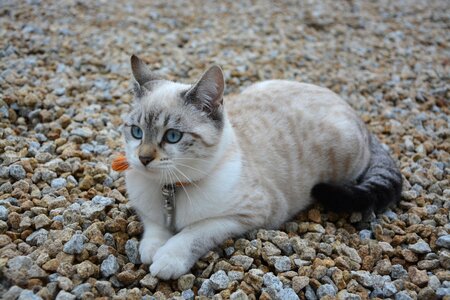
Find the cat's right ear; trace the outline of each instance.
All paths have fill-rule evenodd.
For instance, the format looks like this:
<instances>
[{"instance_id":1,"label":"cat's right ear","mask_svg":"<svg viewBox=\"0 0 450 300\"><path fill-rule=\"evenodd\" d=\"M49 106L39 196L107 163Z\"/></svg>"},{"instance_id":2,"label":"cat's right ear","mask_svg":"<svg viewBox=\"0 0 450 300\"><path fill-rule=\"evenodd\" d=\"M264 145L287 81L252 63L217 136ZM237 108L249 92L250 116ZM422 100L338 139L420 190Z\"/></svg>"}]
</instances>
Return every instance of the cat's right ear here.
<instances>
[{"instance_id":1,"label":"cat's right ear","mask_svg":"<svg viewBox=\"0 0 450 300\"><path fill-rule=\"evenodd\" d=\"M131 62L131 67L134 78L139 85L141 87L145 85L147 83L153 80L156 80L157 78L156 76L141 59L134 55L132 55L130 60Z\"/></svg>"}]
</instances>

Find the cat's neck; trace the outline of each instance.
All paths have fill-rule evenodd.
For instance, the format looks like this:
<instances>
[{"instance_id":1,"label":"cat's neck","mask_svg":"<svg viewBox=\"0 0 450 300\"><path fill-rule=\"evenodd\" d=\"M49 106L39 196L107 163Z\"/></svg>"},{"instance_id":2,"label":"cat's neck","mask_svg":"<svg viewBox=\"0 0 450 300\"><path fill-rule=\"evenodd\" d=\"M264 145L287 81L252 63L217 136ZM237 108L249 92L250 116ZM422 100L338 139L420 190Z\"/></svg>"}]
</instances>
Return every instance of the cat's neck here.
<instances>
[{"instance_id":1,"label":"cat's neck","mask_svg":"<svg viewBox=\"0 0 450 300\"><path fill-rule=\"evenodd\" d=\"M211 160L211 163L206 171L206 174L211 174L218 170L222 165L227 163L227 161L231 160L235 160L240 158L240 148L237 142L236 136L233 128L231 124L228 119L227 115L224 111L224 125L222 133L221 139L217 146L217 150L214 156ZM199 179L201 180L205 178Z\"/></svg>"}]
</instances>

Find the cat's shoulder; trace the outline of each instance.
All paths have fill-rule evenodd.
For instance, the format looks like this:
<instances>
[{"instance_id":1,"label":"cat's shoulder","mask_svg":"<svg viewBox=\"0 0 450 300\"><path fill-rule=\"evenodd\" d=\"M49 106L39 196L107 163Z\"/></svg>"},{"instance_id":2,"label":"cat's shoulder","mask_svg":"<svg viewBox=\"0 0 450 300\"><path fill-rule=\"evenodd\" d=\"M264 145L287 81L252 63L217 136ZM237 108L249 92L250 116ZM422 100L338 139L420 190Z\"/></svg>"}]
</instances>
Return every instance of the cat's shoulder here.
<instances>
[{"instance_id":1,"label":"cat's shoulder","mask_svg":"<svg viewBox=\"0 0 450 300\"><path fill-rule=\"evenodd\" d=\"M297 91L303 93L333 93L332 91L326 88L322 87L312 84L306 83L290 80L281 80L275 79L273 80L268 80L255 83L244 89L242 93L267 92L273 91L282 92L288 92Z\"/></svg>"}]
</instances>

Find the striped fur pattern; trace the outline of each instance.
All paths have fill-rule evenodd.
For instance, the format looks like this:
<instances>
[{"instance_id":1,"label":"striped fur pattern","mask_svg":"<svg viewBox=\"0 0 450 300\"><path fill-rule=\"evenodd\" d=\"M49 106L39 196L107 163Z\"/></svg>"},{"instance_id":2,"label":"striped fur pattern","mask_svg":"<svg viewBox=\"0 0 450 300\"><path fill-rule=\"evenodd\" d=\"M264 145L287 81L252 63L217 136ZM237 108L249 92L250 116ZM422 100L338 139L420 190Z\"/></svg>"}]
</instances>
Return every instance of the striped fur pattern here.
<instances>
[{"instance_id":1,"label":"striped fur pattern","mask_svg":"<svg viewBox=\"0 0 450 300\"><path fill-rule=\"evenodd\" d=\"M349 105L330 90L308 84L278 80L266 81L252 85L240 94L223 98L224 83L221 68L211 67L194 86L161 80L154 76L141 60L132 56L132 68L137 84L136 103L125 121L124 131L127 159L132 167L126 171L126 183L130 201L144 224L144 233L140 245L141 261L150 264L150 273L163 279L176 278L188 271L199 257L225 239L259 227L276 228L312 203L314 198L337 209L342 207L361 209L382 206L397 199L401 188L401 178L393 161L375 138L370 135L363 123ZM165 228L160 185L171 182L190 183L177 190L175 220L176 234ZM172 127L184 133L181 140L174 144L165 143L162 136ZM139 126L143 132L143 139L135 139L131 133L131 126ZM139 156L152 155L152 161L144 166Z\"/></svg>"}]
</instances>

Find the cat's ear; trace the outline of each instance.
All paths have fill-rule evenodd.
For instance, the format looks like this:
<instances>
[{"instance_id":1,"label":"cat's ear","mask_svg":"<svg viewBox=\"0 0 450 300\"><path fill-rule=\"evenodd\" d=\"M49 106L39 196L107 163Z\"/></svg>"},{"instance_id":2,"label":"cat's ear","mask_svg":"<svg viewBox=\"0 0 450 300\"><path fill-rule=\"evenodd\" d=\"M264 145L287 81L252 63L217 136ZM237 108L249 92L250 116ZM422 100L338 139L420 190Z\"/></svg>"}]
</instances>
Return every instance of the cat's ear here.
<instances>
[{"instance_id":1,"label":"cat's ear","mask_svg":"<svg viewBox=\"0 0 450 300\"><path fill-rule=\"evenodd\" d=\"M225 85L224 80L222 69L218 66L214 65L207 70L202 76L200 80L189 90L187 92L185 96L187 102L191 103L195 105L201 109L210 112L216 110L223 102L223 94Z\"/></svg>"},{"instance_id":2,"label":"cat's ear","mask_svg":"<svg viewBox=\"0 0 450 300\"><path fill-rule=\"evenodd\" d=\"M134 55L132 55L130 60L131 62L131 67L134 78L136 81L140 86L144 86L145 84L146 83L157 79L157 77L148 67L141 59Z\"/></svg>"}]
</instances>

